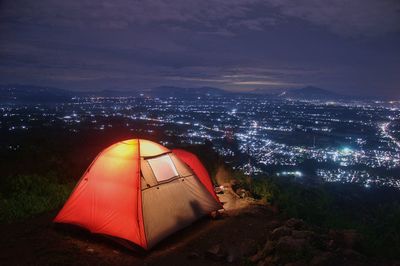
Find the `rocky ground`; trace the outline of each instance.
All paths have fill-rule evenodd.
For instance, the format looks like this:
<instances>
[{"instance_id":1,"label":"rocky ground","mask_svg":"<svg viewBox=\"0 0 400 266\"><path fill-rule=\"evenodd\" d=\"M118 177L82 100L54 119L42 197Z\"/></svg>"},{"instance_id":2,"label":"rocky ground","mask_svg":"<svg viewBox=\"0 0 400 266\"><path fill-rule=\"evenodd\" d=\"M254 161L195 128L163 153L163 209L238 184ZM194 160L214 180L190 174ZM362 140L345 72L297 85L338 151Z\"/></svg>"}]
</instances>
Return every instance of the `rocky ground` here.
<instances>
[{"instance_id":1,"label":"rocky ground","mask_svg":"<svg viewBox=\"0 0 400 266\"><path fill-rule=\"evenodd\" d=\"M50 213L21 222L0 226L0 265L221 265L225 264L230 265L388 265L388 263L379 263L369 260L355 250L358 241L363 239L353 231L340 231L320 232L316 229L308 226L300 220L292 219L286 220L280 219L275 210L269 206L250 198L242 199L230 190L220 196L225 208L221 216L215 219L207 217L195 223L191 226L167 239L148 252L127 250L106 238L92 235L80 230L57 228L50 222L56 213Z\"/></svg>"}]
</instances>

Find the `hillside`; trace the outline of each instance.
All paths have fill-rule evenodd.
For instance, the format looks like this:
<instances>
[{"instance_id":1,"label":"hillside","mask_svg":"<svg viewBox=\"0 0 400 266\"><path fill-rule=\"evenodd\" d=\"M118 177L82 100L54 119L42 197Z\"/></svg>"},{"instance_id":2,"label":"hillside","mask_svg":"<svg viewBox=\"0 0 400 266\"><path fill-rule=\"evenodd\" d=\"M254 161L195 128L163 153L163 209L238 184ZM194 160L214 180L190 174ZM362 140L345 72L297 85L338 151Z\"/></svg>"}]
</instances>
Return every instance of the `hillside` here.
<instances>
[{"instance_id":1,"label":"hillside","mask_svg":"<svg viewBox=\"0 0 400 266\"><path fill-rule=\"evenodd\" d=\"M352 249L355 239L342 238L349 235L339 231L334 235L326 235L313 231L300 220L292 219L286 220L279 217L274 208L251 198L240 199L234 192L227 191L219 197L224 204L225 209L220 218L215 219L205 218L168 238L150 251L146 252L139 250L128 250L101 236L95 236L74 227L56 227L51 222L56 212L41 215L21 222L5 225L0 228L1 237L0 242L0 259L3 265L137 265L221 265L225 264L236 265L283 265L290 262L299 265L357 265L384 265L383 263L367 262L366 257Z\"/></svg>"},{"instance_id":2,"label":"hillside","mask_svg":"<svg viewBox=\"0 0 400 266\"><path fill-rule=\"evenodd\" d=\"M293 89L281 89L265 90L261 89L248 92L234 92L212 87L185 87L163 86L147 89L137 89L115 90L111 89L92 91L75 91L55 88L26 85L2 85L0 88L0 102L25 103L33 103L37 102L50 103L67 102L71 101L73 97L137 97L141 95L152 97L169 98L167 97L186 98L209 97L261 97L277 99L314 100L328 100L351 99L357 99L357 97L346 96L323 89L311 86Z\"/></svg>"}]
</instances>

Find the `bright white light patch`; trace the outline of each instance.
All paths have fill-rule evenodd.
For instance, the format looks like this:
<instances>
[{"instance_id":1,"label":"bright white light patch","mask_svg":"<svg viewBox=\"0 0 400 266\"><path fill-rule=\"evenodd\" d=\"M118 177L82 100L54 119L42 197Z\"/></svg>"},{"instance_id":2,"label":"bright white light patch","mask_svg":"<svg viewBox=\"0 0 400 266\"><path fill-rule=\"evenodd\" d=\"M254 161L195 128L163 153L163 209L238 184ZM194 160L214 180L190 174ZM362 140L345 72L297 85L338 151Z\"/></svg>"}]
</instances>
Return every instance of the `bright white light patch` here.
<instances>
[{"instance_id":1,"label":"bright white light patch","mask_svg":"<svg viewBox=\"0 0 400 266\"><path fill-rule=\"evenodd\" d=\"M160 182L168 180L174 177L178 176L177 170L176 169L169 155L164 155L156 158L148 159L148 161L158 182Z\"/></svg>"}]
</instances>

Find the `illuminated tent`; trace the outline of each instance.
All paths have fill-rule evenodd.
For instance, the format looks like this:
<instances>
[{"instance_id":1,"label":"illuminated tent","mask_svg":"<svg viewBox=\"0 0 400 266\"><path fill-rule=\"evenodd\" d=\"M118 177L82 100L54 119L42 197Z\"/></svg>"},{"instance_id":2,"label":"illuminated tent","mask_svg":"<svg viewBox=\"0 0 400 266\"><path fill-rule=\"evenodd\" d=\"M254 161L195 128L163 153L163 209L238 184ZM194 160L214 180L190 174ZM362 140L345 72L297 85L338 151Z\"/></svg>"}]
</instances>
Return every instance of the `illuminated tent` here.
<instances>
[{"instance_id":1,"label":"illuminated tent","mask_svg":"<svg viewBox=\"0 0 400 266\"><path fill-rule=\"evenodd\" d=\"M217 196L214 192L210 178L204 167L194 154L181 150L170 150L165 147L151 141L139 139L132 139L125 141L119 142L103 150L92 163L82 177L62 209L55 218L55 223L65 223L77 225L99 234L107 235L126 243L139 245L145 249L149 249L169 235L187 226L194 221L205 215L222 208Z\"/></svg>"}]
</instances>

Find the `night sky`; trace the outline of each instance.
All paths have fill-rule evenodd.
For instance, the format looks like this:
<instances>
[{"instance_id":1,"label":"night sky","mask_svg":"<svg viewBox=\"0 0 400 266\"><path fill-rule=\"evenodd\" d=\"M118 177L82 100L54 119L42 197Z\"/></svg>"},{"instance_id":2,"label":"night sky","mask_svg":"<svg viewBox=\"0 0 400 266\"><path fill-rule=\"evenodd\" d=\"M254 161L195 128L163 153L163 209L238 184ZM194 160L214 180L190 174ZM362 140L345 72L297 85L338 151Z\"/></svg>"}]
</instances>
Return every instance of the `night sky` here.
<instances>
[{"instance_id":1,"label":"night sky","mask_svg":"<svg viewBox=\"0 0 400 266\"><path fill-rule=\"evenodd\" d=\"M341 93L400 98L400 1L372 0L159 0L138 1L118 0L1 0L0 5L0 84L14 83L50 86L68 89L82 90L147 88L163 85L186 86L194 87L209 86L241 91L257 89L293 88L311 85Z\"/></svg>"}]
</instances>

